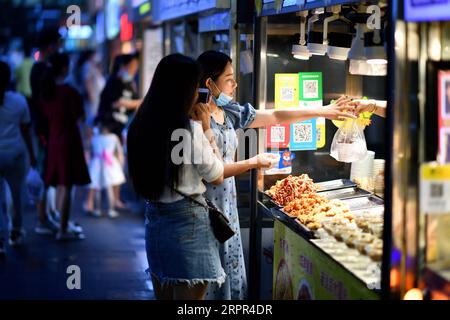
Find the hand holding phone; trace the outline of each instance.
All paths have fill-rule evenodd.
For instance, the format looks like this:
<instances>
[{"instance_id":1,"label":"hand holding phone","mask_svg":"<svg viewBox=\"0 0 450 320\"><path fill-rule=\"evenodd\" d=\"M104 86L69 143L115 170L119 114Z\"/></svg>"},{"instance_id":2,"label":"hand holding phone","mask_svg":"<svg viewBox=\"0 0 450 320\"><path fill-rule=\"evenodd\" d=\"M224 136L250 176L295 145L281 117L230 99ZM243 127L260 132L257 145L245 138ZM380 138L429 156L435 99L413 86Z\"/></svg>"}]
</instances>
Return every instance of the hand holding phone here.
<instances>
[{"instance_id":1,"label":"hand holding phone","mask_svg":"<svg viewBox=\"0 0 450 320\"><path fill-rule=\"evenodd\" d=\"M209 89L205 88L199 88L198 91L198 98L197 103L199 103L208 104L209 102L210 93Z\"/></svg>"}]
</instances>

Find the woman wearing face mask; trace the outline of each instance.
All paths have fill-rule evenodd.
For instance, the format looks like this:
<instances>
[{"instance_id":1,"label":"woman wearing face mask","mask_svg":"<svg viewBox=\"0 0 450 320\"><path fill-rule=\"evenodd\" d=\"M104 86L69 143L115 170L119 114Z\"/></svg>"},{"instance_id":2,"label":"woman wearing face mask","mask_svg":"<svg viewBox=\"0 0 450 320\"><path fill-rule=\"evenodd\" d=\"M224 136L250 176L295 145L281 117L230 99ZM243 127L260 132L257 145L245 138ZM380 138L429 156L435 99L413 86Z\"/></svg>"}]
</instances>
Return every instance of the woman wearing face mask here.
<instances>
[{"instance_id":1,"label":"woman wearing face mask","mask_svg":"<svg viewBox=\"0 0 450 320\"><path fill-rule=\"evenodd\" d=\"M130 115L139 107L142 102L138 97L136 86L134 82L134 78L139 68L139 55L137 54L127 54L118 56L115 61L113 71L104 88L101 94L97 118L102 121L114 124L112 131L118 136L120 141L122 141L122 131L128 123Z\"/></svg>"},{"instance_id":2,"label":"woman wearing face mask","mask_svg":"<svg viewBox=\"0 0 450 320\"><path fill-rule=\"evenodd\" d=\"M203 194L206 189L202 179L214 185L220 184L223 180L223 165L210 129L210 116L206 105L196 103L198 96L197 92L200 75L200 68L196 61L180 54L172 54L162 59L156 68L151 85L142 105L130 125L127 140L129 171L132 183L136 192L147 200L146 221L146 248L150 272L157 299L180 300L203 299L208 285L224 283L225 274L220 262L218 242L215 238L210 223L208 211L201 203L206 203ZM184 147L182 159L178 159L179 153L173 152L180 143L172 138L180 132ZM173 74L179 74L174 82Z\"/></svg>"},{"instance_id":3,"label":"woman wearing face mask","mask_svg":"<svg viewBox=\"0 0 450 320\"><path fill-rule=\"evenodd\" d=\"M106 84L101 94L99 107L96 122L110 123L111 127L110 129L112 133L116 134L122 144L122 133L129 121L130 117L141 104L143 100L138 98L136 86L134 79L139 67L139 55L137 54L125 54L116 57L111 75ZM120 195L120 186L113 186L114 193L115 205L115 209L125 209L126 207L122 201ZM88 204L93 202L93 193L89 191L85 209L87 212L91 212Z\"/></svg>"},{"instance_id":4,"label":"woman wearing face mask","mask_svg":"<svg viewBox=\"0 0 450 320\"><path fill-rule=\"evenodd\" d=\"M234 176L241 174L251 169L269 167L271 160L267 155L261 154L249 160L234 162L234 157L237 146L237 139L236 130L242 128L256 128L279 123L291 123L318 117L324 117L330 119L339 119L343 117L355 117L344 112L346 105L351 100L341 97L335 104L326 106L317 110L284 109L280 110L256 110L249 104L241 105L233 100L234 92L237 86L233 73L232 60L225 54L215 51L207 51L200 55L198 59L203 69L203 76L199 86L209 88L214 100L210 105L212 110L211 127L214 130L219 147L223 156L225 181L220 186L207 185L207 197L228 216L237 233L221 247L221 260L227 274L227 280L221 288L210 286L207 293L206 299L245 299L247 295L247 283L240 232Z\"/></svg>"}]
</instances>

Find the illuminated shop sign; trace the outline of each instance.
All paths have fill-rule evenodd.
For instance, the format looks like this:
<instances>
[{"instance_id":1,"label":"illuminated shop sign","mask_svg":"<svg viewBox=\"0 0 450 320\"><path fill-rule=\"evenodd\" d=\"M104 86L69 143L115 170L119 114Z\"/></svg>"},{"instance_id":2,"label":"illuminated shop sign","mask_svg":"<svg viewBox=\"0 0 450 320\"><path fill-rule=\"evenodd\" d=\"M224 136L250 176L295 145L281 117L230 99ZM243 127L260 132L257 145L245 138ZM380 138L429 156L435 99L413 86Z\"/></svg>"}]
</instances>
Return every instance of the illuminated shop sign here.
<instances>
[{"instance_id":1,"label":"illuminated shop sign","mask_svg":"<svg viewBox=\"0 0 450 320\"><path fill-rule=\"evenodd\" d=\"M446 20L450 20L450 0L407 0L404 2L405 10L405 21L427 21Z\"/></svg>"},{"instance_id":2,"label":"illuminated shop sign","mask_svg":"<svg viewBox=\"0 0 450 320\"><path fill-rule=\"evenodd\" d=\"M153 2L154 8L154 14L155 20L160 21L164 21L181 17L192 14L197 13L208 10L215 9L219 9L230 8L230 0L162 0Z\"/></svg>"}]
</instances>

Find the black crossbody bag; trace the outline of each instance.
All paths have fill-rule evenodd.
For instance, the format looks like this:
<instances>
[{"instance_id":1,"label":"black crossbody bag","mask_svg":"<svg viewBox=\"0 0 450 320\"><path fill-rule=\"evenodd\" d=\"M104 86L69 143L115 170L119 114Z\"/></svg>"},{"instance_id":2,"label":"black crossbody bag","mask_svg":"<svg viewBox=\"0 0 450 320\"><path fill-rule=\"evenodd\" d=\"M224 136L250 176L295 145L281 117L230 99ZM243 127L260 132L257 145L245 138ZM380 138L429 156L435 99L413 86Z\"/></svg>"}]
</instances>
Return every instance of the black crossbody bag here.
<instances>
[{"instance_id":1,"label":"black crossbody bag","mask_svg":"<svg viewBox=\"0 0 450 320\"><path fill-rule=\"evenodd\" d=\"M210 221L214 234L216 238L220 243L224 243L233 236L235 235L235 232L230 225L228 219L210 200L205 197L206 203L207 205L204 204L190 196L186 195L175 189L173 189L175 192L197 204L207 209L209 214Z\"/></svg>"}]
</instances>

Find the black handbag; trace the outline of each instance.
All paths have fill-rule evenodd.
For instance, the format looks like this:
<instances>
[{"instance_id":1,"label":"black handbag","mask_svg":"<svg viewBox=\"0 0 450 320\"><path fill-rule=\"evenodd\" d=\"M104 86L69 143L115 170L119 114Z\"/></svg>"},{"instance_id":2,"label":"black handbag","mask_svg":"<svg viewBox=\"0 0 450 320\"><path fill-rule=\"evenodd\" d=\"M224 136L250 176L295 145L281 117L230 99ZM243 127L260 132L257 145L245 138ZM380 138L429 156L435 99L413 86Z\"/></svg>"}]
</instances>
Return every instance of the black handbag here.
<instances>
[{"instance_id":1,"label":"black handbag","mask_svg":"<svg viewBox=\"0 0 450 320\"><path fill-rule=\"evenodd\" d=\"M230 226L228 218L208 199L205 196L206 205L197 200L190 196L188 196L174 189L174 191L184 197L189 199L193 202L207 209L209 214L210 221L213 232L216 238L220 243L224 243L233 236L235 235L235 232L231 226Z\"/></svg>"}]
</instances>

